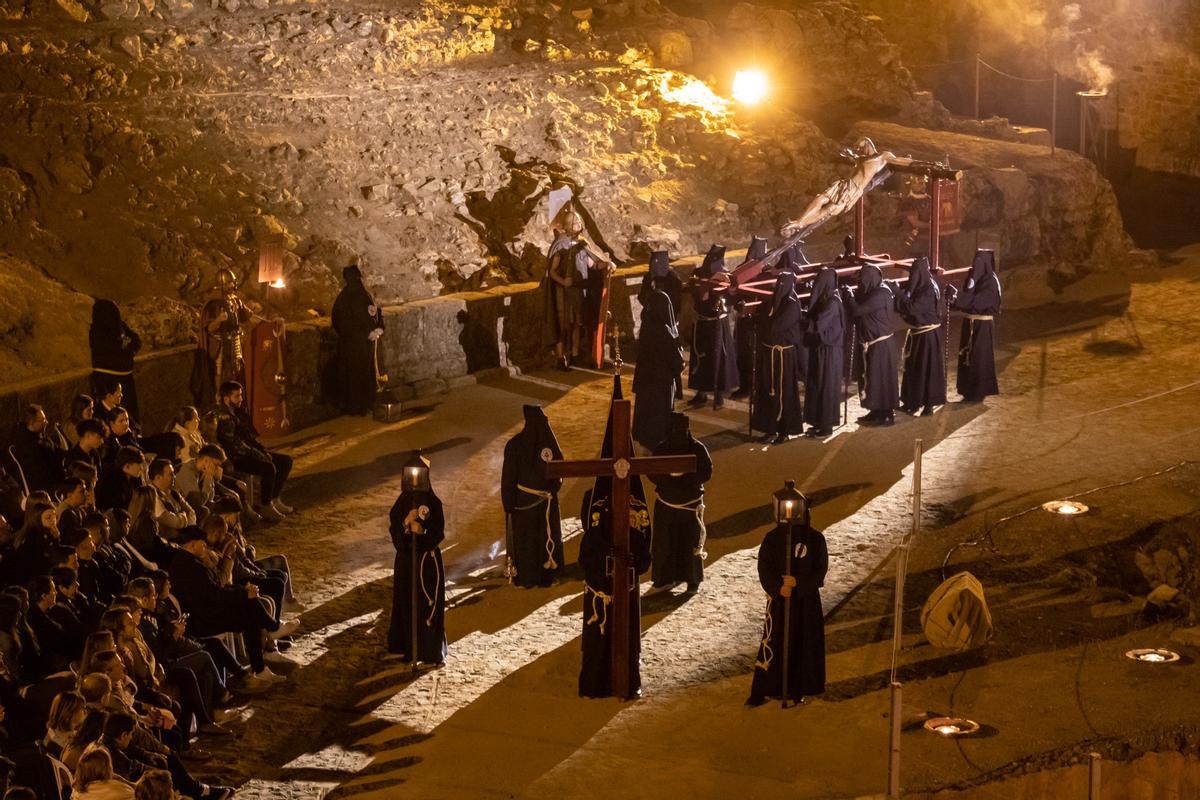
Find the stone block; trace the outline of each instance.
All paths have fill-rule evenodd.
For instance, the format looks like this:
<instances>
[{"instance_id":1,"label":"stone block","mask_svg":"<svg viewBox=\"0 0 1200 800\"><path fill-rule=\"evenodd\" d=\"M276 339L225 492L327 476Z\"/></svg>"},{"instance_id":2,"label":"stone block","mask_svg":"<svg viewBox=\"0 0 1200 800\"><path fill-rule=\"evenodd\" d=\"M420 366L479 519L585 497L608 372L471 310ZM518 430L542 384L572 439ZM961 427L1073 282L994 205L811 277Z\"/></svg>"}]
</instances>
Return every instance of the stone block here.
<instances>
[{"instance_id":1,"label":"stone block","mask_svg":"<svg viewBox=\"0 0 1200 800\"><path fill-rule=\"evenodd\" d=\"M442 393L447 392L447 381L437 378L418 380L413 385L416 397L420 398Z\"/></svg>"}]
</instances>

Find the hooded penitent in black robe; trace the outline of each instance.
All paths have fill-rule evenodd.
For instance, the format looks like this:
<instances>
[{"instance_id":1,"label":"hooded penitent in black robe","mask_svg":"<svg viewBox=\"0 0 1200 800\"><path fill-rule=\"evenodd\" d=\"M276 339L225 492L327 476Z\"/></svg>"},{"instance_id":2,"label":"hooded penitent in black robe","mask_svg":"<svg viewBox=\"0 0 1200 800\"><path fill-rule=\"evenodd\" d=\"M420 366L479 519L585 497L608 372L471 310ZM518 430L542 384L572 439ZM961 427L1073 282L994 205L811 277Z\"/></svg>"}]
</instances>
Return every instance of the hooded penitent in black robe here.
<instances>
[{"instance_id":1,"label":"hooded penitent in black robe","mask_svg":"<svg viewBox=\"0 0 1200 800\"><path fill-rule=\"evenodd\" d=\"M344 287L338 295L332 308L332 325L337 335L337 383L340 395L340 407L346 414L359 415L367 413L373 406L377 391L375 352L376 343L370 337L373 331L383 329L382 313L363 283L361 273L357 265L343 268Z\"/></svg>"},{"instance_id":2,"label":"hooded penitent in black robe","mask_svg":"<svg viewBox=\"0 0 1200 800\"><path fill-rule=\"evenodd\" d=\"M967 401L979 401L987 396L998 394L994 354L994 317L1000 313L1001 287L995 268L995 253L990 250L978 250L974 258L971 270L953 306L964 314L958 360L957 390Z\"/></svg>"},{"instance_id":3,"label":"hooded penitent in black robe","mask_svg":"<svg viewBox=\"0 0 1200 800\"><path fill-rule=\"evenodd\" d=\"M803 315L794 291L796 276L790 269L779 272L771 301L771 310L766 335L760 344L763 359L758 375L752 422L753 429L777 436L800 435L803 431L803 412L798 385L804 374L802 367L803 343Z\"/></svg>"},{"instance_id":4,"label":"hooded penitent in black robe","mask_svg":"<svg viewBox=\"0 0 1200 800\"><path fill-rule=\"evenodd\" d=\"M673 410L676 387L683 365L683 353L669 296L661 291L652 291L645 296L638 339L638 354L633 383L635 398L633 425L633 438L647 448L655 446L665 436L667 419Z\"/></svg>"},{"instance_id":5,"label":"hooded penitent in black robe","mask_svg":"<svg viewBox=\"0 0 1200 800\"><path fill-rule=\"evenodd\" d=\"M640 303L644 306L650 293L654 291L660 291L666 293L670 300L675 319L678 321L682 312L682 298L683 288L682 281L670 265L669 252L665 250L651 252L648 267L648 272L643 278L638 297Z\"/></svg>"},{"instance_id":6,"label":"hooded penitent in black robe","mask_svg":"<svg viewBox=\"0 0 1200 800\"><path fill-rule=\"evenodd\" d=\"M820 593L828 567L828 555L823 534L805 523L792 527L791 575L797 580L790 597L791 609L789 652L788 699L798 701L803 697L823 693L825 683L825 654L823 613ZM768 698L780 698L783 692L782 683L784 654L785 606L788 600L780 594L788 562L787 525L780 525L766 535L758 553L758 572L761 585L769 596L762 638L752 681L750 704L756 704Z\"/></svg>"},{"instance_id":7,"label":"hooded penitent in black robe","mask_svg":"<svg viewBox=\"0 0 1200 800\"><path fill-rule=\"evenodd\" d=\"M826 267L817 272L811 294L805 336L809 357L805 380L804 415L806 423L813 426L814 432L827 433L839 423L843 390L845 317L843 305L837 290L837 275L833 269Z\"/></svg>"},{"instance_id":8,"label":"hooded penitent in black robe","mask_svg":"<svg viewBox=\"0 0 1200 800\"><path fill-rule=\"evenodd\" d=\"M514 583L522 587L549 586L561 571L563 563L563 552L560 516L557 493L562 483L562 479L546 477L544 468L546 451L554 459L562 460L562 452L542 407L535 405L524 405L523 409L525 428L508 441L505 447L501 483L501 499L512 528L512 551L510 555L516 572Z\"/></svg>"},{"instance_id":9,"label":"hooded penitent in black robe","mask_svg":"<svg viewBox=\"0 0 1200 800\"><path fill-rule=\"evenodd\" d=\"M584 528L578 561L585 580L582 645L582 661L579 679L579 695L586 697L606 697L612 695L611 653L613 579L608 570L613 552L610 517L612 478L598 476L592 488L585 493L580 516ZM630 479L629 509L618 509L617 513L630 520L629 538L634 574L630 582L629 649L630 688L635 695L640 689L640 600L638 579L651 565L650 545L652 529L641 478L633 475ZM601 457L612 457L612 419L610 410ZM613 398L622 399L618 376L615 380Z\"/></svg>"},{"instance_id":10,"label":"hooded penitent in black robe","mask_svg":"<svg viewBox=\"0 0 1200 800\"><path fill-rule=\"evenodd\" d=\"M739 300L735 307L736 313L735 335L739 378L737 396L742 397L747 396L753 390L757 344L756 327L757 316L755 311L759 306L747 306L744 300ZM755 236L748 247L744 263L760 260L767 254L767 238Z\"/></svg>"},{"instance_id":11,"label":"hooded penitent in black robe","mask_svg":"<svg viewBox=\"0 0 1200 800\"><path fill-rule=\"evenodd\" d=\"M856 325L857 346L864 355L864 366L861 384L865 395L862 406L872 412L882 415L891 414L898 405L897 366L893 315L894 295L883 281L881 272L877 266L867 264L860 271L858 293L849 301L848 310Z\"/></svg>"},{"instance_id":12,"label":"hooded penitent in black robe","mask_svg":"<svg viewBox=\"0 0 1200 800\"><path fill-rule=\"evenodd\" d=\"M701 393L713 392L720 394L732 391L738 382L736 345L724 293L702 292L694 295L694 305L697 317L693 331L691 354L689 365L689 388ZM695 274L696 278L704 278L725 272L724 258L725 246L713 245Z\"/></svg>"},{"instance_id":13,"label":"hooded penitent in black robe","mask_svg":"<svg viewBox=\"0 0 1200 800\"><path fill-rule=\"evenodd\" d=\"M651 544L652 562L652 581L658 588L681 582L688 583L688 591L695 591L703 577L704 544L706 536L704 517L704 484L711 480L713 464L707 448L691 435L687 415L673 412L669 420L665 439L653 449L653 456L696 455L696 470L692 473L651 475L650 479L656 488L657 496L654 508L653 535Z\"/></svg>"},{"instance_id":14,"label":"hooded penitent in black robe","mask_svg":"<svg viewBox=\"0 0 1200 800\"><path fill-rule=\"evenodd\" d=\"M92 377L93 395L98 398L102 397L101 382L108 377L115 377L120 383L123 390L122 405L130 414L132 420L140 420L138 400L133 374L134 357L141 348L141 338L123 322L117 305L112 300L96 299L93 305L89 339L93 372Z\"/></svg>"},{"instance_id":15,"label":"hooded penitent in black robe","mask_svg":"<svg viewBox=\"0 0 1200 800\"><path fill-rule=\"evenodd\" d=\"M448 652L444 626L445 598L445 576L440 544L444 537L444 514L442 505L432 488L422 490L403 490L390 511L390 533L395 549L392 613L388 636L389 653L404 655L406 661L412 662L411 652L414 596L417 628L417 661L432 664L442 664ZM409 512L423 507L429 509L420 534L413 534L405 532L405 521ZM414 546L415 550L416 578L414 594Z\"/></svg>"},{"instance_id":16,"label":"hooded penitent in black robe","mask_svg":"<svg viewBox=\"0 0 1200 800\"><path fill-rule=\"evenodd\" d=\"M901 407L910 413L915 413L923 407L930 410L946 403L942 326L939 314L940 292L931 275L927 258L919 257L913 262L906 285L896 294L896 305L909 327L904 344L904 367L900 393Z\"/></svg>"}]
</instances>

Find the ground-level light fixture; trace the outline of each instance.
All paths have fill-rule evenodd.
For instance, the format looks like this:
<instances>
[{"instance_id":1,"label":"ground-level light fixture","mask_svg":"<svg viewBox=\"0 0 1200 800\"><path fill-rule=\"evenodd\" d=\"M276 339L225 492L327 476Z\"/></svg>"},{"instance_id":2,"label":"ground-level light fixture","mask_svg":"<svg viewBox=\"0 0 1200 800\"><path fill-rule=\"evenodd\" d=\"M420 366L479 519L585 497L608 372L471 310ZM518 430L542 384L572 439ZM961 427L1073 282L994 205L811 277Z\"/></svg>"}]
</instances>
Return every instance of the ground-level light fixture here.
<instances>
[{"instance_id":1,"label":"ground-level light fixture","mask_svg":"<svg viewBox=\"0 0 1200 800\"><path fill-rule=\"evenodd\" d=\"M1050 501L1042 505L1043 510L1060 515L1069 516L1077 515L1085 513L1089 510L1088 506L1077 501L1063 499Z\"/></svg>"},{"instance_id":2,"label":"ground-level light fixture","mask_svg":"<svg viewBox=\"0 0 1200 800\"><path fill-rule=\"evenodd\" d=\"M956 737L968 736L979 732L981 726L976 722L968 719L955 717L937 717L925 721L924 726L925 730L940 736L949 738Z\"/></svg>"},{"instance_id":3,"label":"ground-level light fixture","mask_svg":"<svg viewBox=\"0 0 1200 800\"><path fill-rule=\"evenodd\" d=\"M734 78L732 88L732 95L735 100L745 105L757 105L765 99L768 93L768 82L766 74L762 71L757 69L738 70Z\"/></svg>"},{"instance_id":4,"label":"ground-level light fixture","mask_svg":"<svg viewBox=\"0 0 1200 800\"><path fill-rule=\"evenodd\" d=\"M1143 663L1151 663L1156 664L1176 662L1180 660L1180 655L1173 651L1162 648L1138 648L1127 651L1124 656L1130 659Z\"/></svg>"},{"instance_id":5,"label":"ground-level light fixture","mask_svg":"<svg viewBox=\"0 0 1200 800\"><path fill-rule=\"evenodd\" d=\"M285 288L285 284L284 279L281 277L276 279L269 283L269 287L276 289L280 289Z\"/></svg>"}]
</instances>

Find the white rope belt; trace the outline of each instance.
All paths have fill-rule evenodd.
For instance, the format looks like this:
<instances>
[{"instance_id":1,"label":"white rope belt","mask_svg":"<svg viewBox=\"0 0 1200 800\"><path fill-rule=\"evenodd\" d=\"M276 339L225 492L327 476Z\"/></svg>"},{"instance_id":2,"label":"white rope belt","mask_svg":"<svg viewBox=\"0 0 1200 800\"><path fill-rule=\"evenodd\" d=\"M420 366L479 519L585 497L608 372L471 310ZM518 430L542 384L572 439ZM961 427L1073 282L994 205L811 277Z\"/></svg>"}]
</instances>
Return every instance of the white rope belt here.
<instances>
[{"instance_id":1,"label":"white rope belt","mask_svg":"<svg viewBox=\"0 0 1200 800\"><path fill-rule=\"evenodd\" d=\"M673 503L660 496L656 497L657 502L674 509L694 512L701 529L701 535L698 547L693 549L693 555L698 556L703 560L707 560L707 553L704 548L706 537L703 518L705 507L703 500L703 494L693 499L680 504Z\"/></svg>"},{"instance_id":2,"label":"white rope belt","mask_svg":"<svg viewBox=\"0 0 1200 800\"><path fill-rule=\"evenodd\" d=\"M587 621L588 625L598 622L601 635L605 634L605 629L607 622L608 607L612 600L612 596L596 589L585 583L585 589L592 594L591 601L592 615Z\"/></svg>"},{"instance_id":3,"label":"white rope belt","mask_svg":"<svg viewBox=\"0 0 1200 800\"><path fill-rule=\"evenodd\" d=\"M976 322L985 321L993 321L994 315L964 314L965 319L972 321L968 329L968 336L965 345L960 349L959 354L962 359L963 366L969 367L971 364L971 352L973 345Z\"/></svg>"},{"instance_id":4,"label":"white rope belt","mask_svg":"<svg viewBox=\"0 0 1200 800\"><path fill-rule=\"evenodd\" d=\"M872 346L893 337L894 333L890 333L876 338L872 340L863 342L863 354L862 391L864 395L867 393L867 377L869 371L867 367L866 361L869 350Z\"/></svg>"},{"instance_id":5,"label":"white rope belt","mask_svg":"<svg viewBox=\"0 0 1200 800\"><path fill-rule=\"evenodd\" d=\"M536 502L525 506L518 506L516 510L521 511L533 509L540 505L545 505L545 549L548 557L543 566L548 569L556 569L558 565L553 556L554 546L550 516L551 512L551 505L550 501L553 496L553 492L531 488L517 482L517 488L521 491L539 498Z\"/></svg>"},{"instance_id":6,"label":"white rope belt","mask_svg":"<svg viewBox=\"0 0 1200 800\"><path fill-rule=\"evenodd\" d=\"M437 577L433 589L432 595L426 586L424 576L424 569L425 559L431 556L434 551L424 551L422 555L419 568L419 576L422 593L430 607L430 612L425 621L426 627L431 627L433 618L437 611L436 597L437 589L442 579L440 563L434 558L435 573Z\"/></svg>"},{"instance_id":7,"label":"white rope belt","mask_svg":"<svg viewBox=\"0 0 1200 800\"><path fill-rule=\"evenodd\" d=\"M783 399L784 359L784 352L793 349L794 345L770 345L764 344L763 346L770 350L770 358L771 372L769 396L774 397L778 396L780 399L776 422L781 421L784 407ZM778 371L776 365L778 359Z\"/></svg>"},{"instance_id":8,"label":"white rope belt","mask_svg":"<svg viewBox=\"0 0 1200 800\"><path fill-rule=\"evenodd\" d=\"M906 329L904 343L902 351L904 361L906 362L911 352L911 338L920 335L939 329L942 323L935 323Z\"/></svg>"}]
</instances>

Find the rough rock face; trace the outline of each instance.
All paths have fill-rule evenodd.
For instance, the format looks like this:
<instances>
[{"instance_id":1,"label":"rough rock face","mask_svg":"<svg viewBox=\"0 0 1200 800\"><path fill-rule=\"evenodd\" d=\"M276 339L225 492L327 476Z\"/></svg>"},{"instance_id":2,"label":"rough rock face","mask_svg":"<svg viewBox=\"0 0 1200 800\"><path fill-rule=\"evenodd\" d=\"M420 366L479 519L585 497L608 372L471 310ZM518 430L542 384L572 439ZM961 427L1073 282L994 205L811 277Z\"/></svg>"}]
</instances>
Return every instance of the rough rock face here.
<instances>
[{"instance_id":1,"label":"rough rock face","mask_svg":"<svg viewBox=\"0 0 1200 800\"><path fill-rule=\"evenodd\" d=\"M0 371L6 383L15 382L41 374L68 369L87 364L87 329L90 322L91 300L69 289L26 262L7 256L0 256Z\"/></svg>"}]
</instances>

